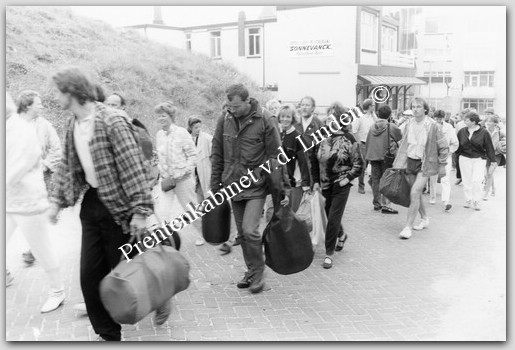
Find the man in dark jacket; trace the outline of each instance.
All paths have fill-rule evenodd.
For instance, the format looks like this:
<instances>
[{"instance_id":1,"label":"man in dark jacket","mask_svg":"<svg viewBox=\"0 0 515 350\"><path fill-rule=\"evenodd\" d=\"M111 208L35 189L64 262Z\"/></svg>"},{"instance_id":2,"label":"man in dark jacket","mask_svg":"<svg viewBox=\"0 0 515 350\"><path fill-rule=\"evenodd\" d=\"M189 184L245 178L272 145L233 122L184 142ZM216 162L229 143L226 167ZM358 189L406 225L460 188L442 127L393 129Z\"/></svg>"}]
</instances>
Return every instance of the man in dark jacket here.
<instances>
[{"instance_id":1,"label":"man in dark jacket","mask_svg":"<svg viewBox=\"0 0 515 350\"><path fill-rule=\"evenodd\" d=\"M313 134L324 125L322 121L314 114L316 106L314 98L310 96L306 96L301 99L299 106L298 112L300 116L300 122L295 124L295 129L301 134L305 144L307 145L311 145L314 139ZM308 160L310 159L314 148L310 148L306 153L306 156ZM311 170L311 167L310 161L307 163ZM311 187L313 185L313 181L311 177L311 183Z\"/></svg>"},{"instance_id":2,"label":"man in dark jacket","mask_svg":"<svg viewBox=\"0 0 515 350\"><path fill-rule=\"evenodd\" d=\"M233 196L227 195L228 199L232 199L232 207L239 236L244 237L241 244L244 259L248 270L242 280L237 284L238 288L249 288L252 293L260 293L264 287L264 271L265 265L263 253L261 233L259 231L259 223L268 191L265 179L265 174L272 170L270 160L277 157L281 143L279 131L269 112L261 108L256 100L249 97L249 91L241 84L232 85L226 90L227 100L227 113L218 120L212 143L212 165L211 188L214 193L223 187L230 188L238 188L237 184L241 184L240 191L233 191Z\"/></svg>"},{"instance_id":3,"label":"man in dark jacket","mask_svg":"<svg viewBox=\"0 0 515 350\"><path fill-rule=\"evenodd\" d=\"M394 155L397 149L397 144L402 138L402 134L400 130L394 123L390 122L391 108L387 105L378 108L378 119L370 129L367 136L366 145L365 159L371 163L372 173L372 185L374 210L387 214L396 214L399 212L393 209L389 206L390 202L387 198L381 195L379 191L379 182L385 170L392 167L393 159L385 158L385 154L388 152Z\"/></svg>"}]
</instances>

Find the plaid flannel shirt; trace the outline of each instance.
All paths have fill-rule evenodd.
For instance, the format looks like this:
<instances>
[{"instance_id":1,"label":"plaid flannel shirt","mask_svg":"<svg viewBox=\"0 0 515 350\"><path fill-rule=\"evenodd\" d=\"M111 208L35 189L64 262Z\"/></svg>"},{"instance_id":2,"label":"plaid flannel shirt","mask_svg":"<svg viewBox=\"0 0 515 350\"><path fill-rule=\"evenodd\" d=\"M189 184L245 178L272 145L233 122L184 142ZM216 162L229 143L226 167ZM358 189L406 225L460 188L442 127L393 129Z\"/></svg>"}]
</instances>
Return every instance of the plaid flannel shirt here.
<instances>
[{"instance_id":1,"label":"plaid flannel shirt","mask_svg":"<svg viewBox=\"0 0 515 350\"><path fill-rule=\"evenodd\" d=\"M98 183L97 189L99 198L109 211L117 224L121 225L124 232L129 233L129 221L133 214L137 213L147 216L153 212L153 202L149 186L147 170L144 165L144 158L140 147L135 137L135 130L131 123L117 111L106 107L102 104L96 102L94 134L89 144ZM83 170L74 145L73 136L75 117L71 117L66 132L62 159L53 178L55 186L50 197L51 201L63 208L75 205L82 194L88 187Z\"/></svg>"}]
</instances>

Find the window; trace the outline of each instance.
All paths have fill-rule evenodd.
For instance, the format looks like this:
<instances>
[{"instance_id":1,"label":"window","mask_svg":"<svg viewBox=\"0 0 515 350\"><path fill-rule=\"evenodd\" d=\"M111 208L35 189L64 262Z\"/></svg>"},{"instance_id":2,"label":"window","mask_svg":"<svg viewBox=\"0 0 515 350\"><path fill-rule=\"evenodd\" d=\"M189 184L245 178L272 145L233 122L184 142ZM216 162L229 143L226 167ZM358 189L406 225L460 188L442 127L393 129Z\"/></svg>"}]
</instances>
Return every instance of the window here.
<instances>
[{"instance_id":1,"label":"window","mask_svg":"<svg viewBox=\"0 0 515 350\"><path fill-rule=\"evenodd\" d=\"M222 57L221 56L221 34L220 30L215 32L211 32L211 57L216 58Z\"/></svg>"},{"instance_id":2,"label":"window","mask_svg":"<svg viewBox=\"0 0 515 350\"><path fill-rule=\"evenodd\" d=\"M393 52L397 52L397 29L390 27L383 26L382 29L382 50L387 51Z\"/></svg>"},{"instance_id":3,"label":"window","mask_svg":"<svg viewBox=\"0 0 515 350\"><path fill-rule=\"evenodd\" d=\"M483 114L485 109L488 108L493 108L494 99L464 99L463 102L463 109L468 108L473 108L477 110L478 114Z\"/></svg>"},{"instance_id":4,"label":"window","mask_svg":"<svg viewBox=\"0 0 515 350\"><path fill-rule=\"evenodd\" d=\"M261 53L261 43L260 28L250 28L248 32L248 56L259 56Z\"/></svg>"},{"instance_id":5,"label":"window","mask_svg":"<svg viewBox=\"0 0 515 350\"><path fill-rule=\"evenodd\" d=\"M186 33L186 49L189 51L193 50L192 49L191 40L191 33Z\"/></svg>"},{"instance_id":6,"label":"window","mask_svg":"<svg viewBox=\"0 0 515 350\"><path fill-rule=\"evenodd\" d=\"M377 53L378 29L378 19L377 15L362 10L361 15L361 49L376 51Z\"/></svg>"},{"instance_id":7,"label":"window","mask_svg":"<svg viewBox=\"0 0 515 350\"><path fill-rule=\"evenodd\" d=\"M494 87L494 71L466 71L465 76L464 83L465 87Z\"/></svg>"},{"instance_id":8,"label":"window","mask_svg":"<svg viewBox=\"0 0 515 350\"><path fill-rule=\"evenodd\" d=\"M431 77L431 83L448 83L452 82L451 72L449 71L425 71L422 80L429 82L429 78Z\"/></svg>"}]
</instances>

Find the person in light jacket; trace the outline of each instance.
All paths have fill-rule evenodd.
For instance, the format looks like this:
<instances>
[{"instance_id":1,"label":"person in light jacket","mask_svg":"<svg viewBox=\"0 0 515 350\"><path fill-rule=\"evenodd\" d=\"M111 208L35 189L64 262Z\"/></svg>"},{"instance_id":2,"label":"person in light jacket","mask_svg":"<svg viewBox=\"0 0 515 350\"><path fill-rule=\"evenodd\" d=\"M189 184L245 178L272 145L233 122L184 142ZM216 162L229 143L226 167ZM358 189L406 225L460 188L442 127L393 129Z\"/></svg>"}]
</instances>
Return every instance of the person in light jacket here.
<instances>
[{"instance_id":1,"label":"person in light jacket","mask_svg":"<svg viewBox=\"0 0 515 350\"><path fill-rule=\"evenodd\" d=\"M198 161L195 170L196 185L195 189L199 203L201 203L204 199L208 197L208 191L210 190L211 170L211 161L210 161L212 145L212 135L202 131L202 121L199 116L193 115L188 120L188 131L191 135L195 144L198 156Z\"/></svg>"},{"instance_id":2,"label":"person in light jacket","mask_svg":"<svg viewBox=\"0 0 515 350\"><path fill-rule=\"evenodd\" d=\"M52 248L49 230L49 221L45 214L49 207L48 194L44 183L41 160L41 148L38 143L35 129L25 120L15 113L14 103L10 95L6 93L6 242L7 243L17 228L21 230L33 253L46 273L49 280L50 287L49 296L41 309L42 313L50 312L58 308L63 302L65 298L64 286L62 282L58 260ZM13 283L13 278L7 270L6 281L6 287Z\"/></svg>"},{"instance_id":3,"label":"person in light jacket","mask_svg":"<svg viewBox=\"0 0 515 350\"><path fill-rule=\"evenodd\" d=\"M495 191L494 180L493 175L498 165L505 165L506 142L506 138L505 131L499 127L499 117L496 115L492 115L486 117L485 123L486 129L490 134L492 141L494 147L495 153L496 162L490 162L490 164L487 163L487 167L485 179L485 186L483 196L483 200L488 200L488 195L495 196Z\"/></svg>"},{"instance_id":4,"label":"person in light jacket","mask_svg":"<svg viewBox=\"0 0 515 350\"><path fill-rule=\"evenodd\" d=\"M165 208L171 207L175 194L179 202L185 211L188 211L187 205L190 203L193 205L198 201L195 193L195 169L197 165L198 157L197 151L191 136L186 129L180 127L175 124L177 109L171 102L165 102L155 106L154 111L158 117L158 122L162 129L157 132L156 139L156 145L159 162L158 166L162 180L170 177L174 179L176 183L176 187L172 190L165 192L160 190L158 203L159 203L160 212L165 212ZM205 244L201 234L201 220L196 220L192 223L197 235L195 245L199 246ZM161 215L164 220L172 221L171 212L164 217Z\"/></svg>"},{"instance_id":5,"label":"person in light jacket","mask_svg":"<svg viewBox=\"0 0 515 350\"><path fill-rule=\"evenodd\" d=\"M42 168L44 179L47 191L51 191L51 181L52 175L56 170L58 164L62 156L61 143L57 132L50 122L42 116L43 105L40 94L35 91L29 90L24 90L19 95L16 102L17 107L17 111L20 117L26 121L35 129L41 150ZM27 265L31 265L36 261L30 249L22 254L23 260Z\"/></svg>"},{"instance_id":6,"label":"person in light jacket","mask_svg":"<svg viewBox=\"0 0 515 350\"><path fill-rule=\"evenodd\" d=\"M419 97L415 97L411 103L411 109L413 113L413 117L407 124L399 148L398 152L393 164L393 168L406 169L406 173L411 186L410 197L411 201L409 205L406 225L399 235L401 239L409 239L412 234L412 229L417 230L421 230L429 226L429 221L422 198L422 192L427 183L429 177L435 175L445 176L445 168L447 161L449 148L447 140L436 122L428 117L429 107L426 101ZM414 226L414 222L418 212L421 216L421 221L418 225Z\"/></svg>"},{"instance_id":7,"label":"person in light jacket","mask_svg":"<svg viewBox=\"0 0 515 350\"><path fill-rule=\"evenodd\" d=\"M452 206L450 200L451 189L450 178L450 174L452 167L452 155L457 149L459 145L457 137L454 128L448 123L444 121L445 117L445 111L441 110L436 110L434 113L434 117L436 121L441 127L444 135L449 145L449 159L445 168L446 175L440 179L442 188L441 199L444 204L444 209L448 213ZM436 186L438 178L438 175L434 175L430 177L430 204L436 204Z\"/></svg>"}]
</instances>

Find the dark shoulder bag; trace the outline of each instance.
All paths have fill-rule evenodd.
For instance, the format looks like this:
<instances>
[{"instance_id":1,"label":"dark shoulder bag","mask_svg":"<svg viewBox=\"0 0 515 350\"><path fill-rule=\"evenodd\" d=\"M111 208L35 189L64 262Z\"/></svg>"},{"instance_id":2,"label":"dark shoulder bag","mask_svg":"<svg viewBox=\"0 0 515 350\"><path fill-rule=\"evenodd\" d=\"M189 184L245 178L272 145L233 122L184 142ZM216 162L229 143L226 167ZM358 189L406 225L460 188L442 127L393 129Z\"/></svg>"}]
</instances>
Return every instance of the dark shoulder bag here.
<instances>
[{"instance_id":1,"label":"dark shoulder bag","mask_svg":"<svg viewBox=\"0 0 515 350\"><path fill-rule=\"evenodd\" d=\"M391 153L391 149L390 132L390 122L388 122L387 127L387 148L384 157L384 162L390 166L387 167L391 167L392 166L396 156L394 153ZM394 139L394 141L398 149L398 145L396 141Z\"/></svg>"}]
</instances>

